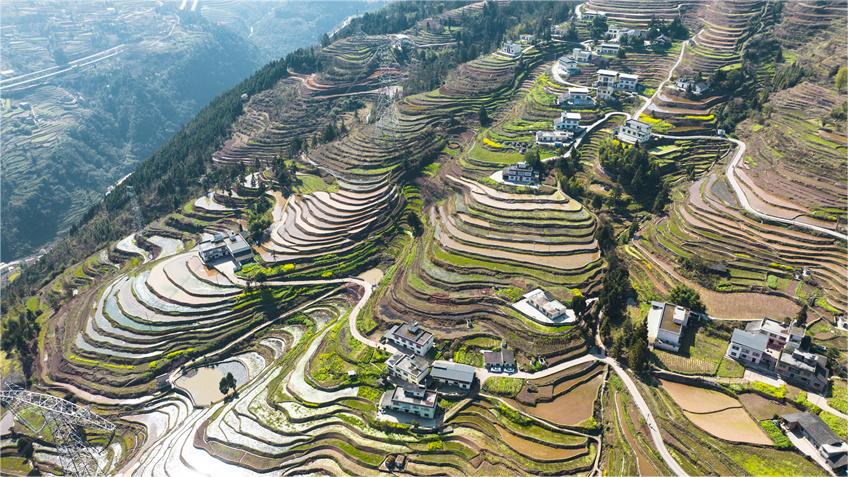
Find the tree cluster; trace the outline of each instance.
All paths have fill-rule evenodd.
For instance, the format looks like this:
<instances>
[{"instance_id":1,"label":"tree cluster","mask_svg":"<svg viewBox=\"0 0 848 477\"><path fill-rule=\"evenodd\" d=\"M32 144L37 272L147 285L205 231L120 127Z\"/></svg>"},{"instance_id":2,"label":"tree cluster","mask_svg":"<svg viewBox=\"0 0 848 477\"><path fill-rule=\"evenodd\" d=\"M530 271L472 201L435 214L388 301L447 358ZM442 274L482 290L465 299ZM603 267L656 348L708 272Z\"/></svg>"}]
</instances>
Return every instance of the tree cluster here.
<instances>
[{"instance_id":1,"label":"tree cluster","mask_svg":"<svg viewBox=\"0 0 848 477\"><path fill-rule=\"evenodd\" d=\"M8 354L14 354L21 363L24 376L27 381L31 378L33 366L38 354L38 337L40 326L37 320L38 314L27 308L25 313L14 317L10 317L4 321L0 338L0 348Z\"/></svg>"},{"instance_id":2,"label":"tree cluster","mask_svg":"<svg viewBox=\"0 0 848 477\"><path fill-rule=\"evenodd\" d=\"M663 180L659 167L650 159L650 155L645 148L640 146L626 147L621 143L609 140L601 144L598 150L599 161L606 171L614 175L618 183L641 205L646 209L656 212L661 211L668 200L669 189Z\"/></svg>"}]
</instances>

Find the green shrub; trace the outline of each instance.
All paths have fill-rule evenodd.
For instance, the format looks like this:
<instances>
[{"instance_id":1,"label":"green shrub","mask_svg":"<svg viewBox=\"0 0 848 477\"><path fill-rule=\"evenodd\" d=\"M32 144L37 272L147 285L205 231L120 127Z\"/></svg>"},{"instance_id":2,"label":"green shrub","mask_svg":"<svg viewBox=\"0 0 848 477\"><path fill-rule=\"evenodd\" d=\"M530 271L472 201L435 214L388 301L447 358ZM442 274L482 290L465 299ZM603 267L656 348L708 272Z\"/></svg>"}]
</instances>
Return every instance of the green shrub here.
<instances>
[{"instance_id":1,"label":"green shrub","mask_svg":"<svg viewBox=\"0 0 848 477\"><path fill-rule=\"evenodd\" d=\"M826 411L822 411L819 415L822 420L842 439L844 440L848 439L848 420L840 418Z\"/></svg>"},{"instance_id":2,"label":"green shrub","mask_svg":"<svg viewBox=\"0 0 848 477\"><path fill-rule=\"evenodd\" d=\"M832 388L832 398L828 400L828 404L832 407L840 411L840 412L848 414L848 385L847 387L843 381L834 381Z\"/></svg>"},{"instance_id":3,"label":"green shrub","mask_svg":"<svg viewBox=\"0 0 848 477\"><path fill-rule=\"evenodd\" d=\"M777 399L785 399L786 395L786 386L782 385L778 387L757 381L751 382L751 388L762 393Z\"/></svg>"},{"instance_id":4,"label":"green shrub","mask_svg":"<svg viewBox=\"0 0 848 477\"><path fill-rule=\"evenodd\" d=\"M518 379L506 377L489 377L483 385L483 390L489 393L502 396L514 397L520 391L523 386L524 382L522 379Z\"/></svg>"},{"instance_id":5,"label":"green shrub","mask_svg":"<svg viewBox=\"0 0 848 477\"><path fill-rule=\"evenodd\" d=\"M796 398L795 402L803 407L808 411L815 414L820 414L822 410L818 406L807 400L807 392L801 391Z\"/></svg>"},{"instance_id":6,"label":"green shrub","mask_svg":"<svg viewBox=\"0 0 848 477\"><path fill-rule=\"evenodd\" d=\"M780 427L770 420L764 420L759 422L760 426L764 429L777 448L782 449L787 449L793 446L791 442L783 432Z\"/></svg>"}]
</instances>

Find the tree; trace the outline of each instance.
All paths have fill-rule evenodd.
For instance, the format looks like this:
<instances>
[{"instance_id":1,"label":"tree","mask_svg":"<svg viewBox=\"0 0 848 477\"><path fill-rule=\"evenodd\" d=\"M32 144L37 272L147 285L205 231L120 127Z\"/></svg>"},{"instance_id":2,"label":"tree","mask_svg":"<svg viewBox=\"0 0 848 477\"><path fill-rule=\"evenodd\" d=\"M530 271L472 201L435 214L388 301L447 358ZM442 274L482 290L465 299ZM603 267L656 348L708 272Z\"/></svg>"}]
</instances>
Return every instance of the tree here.
<instances>
[{"instance_id":1,"label":"tree","mask_svg":"<svg viewBox=\"0 0 848 477\"><path fill-rule=\"evenodd\" d=\"M595 40L599 40L604 38L608 29L607 21L606 17L602 15L597 15L592 21L590 28L590 32L591 38Z\"/></svg>"},{"instance_id":2,"label":"tree","mask_svg":"<svg viewBox=\"0 0 848 477\"><path fill-rule=\"evenodd\" d=\"M9 318L4 323L0 337L0 348L7 353L14 353L18 358L21 363L22 369L25 377L28 381L32 375L32 368L37 354L38 342L37 338L41 327L37 321L38 314L31 309L27 308L24 314Z\"/></svg>"},{"instance_id":3,"label":"tree","mask_svg":"<svg viewBox=\"0 0 848 477\"><path fill-rule=\"evenodd\" d=\"M628 352L627 359L628 366L636 373L642 373L647 371L650 358L650 353L647 340L647 320L644 320L637 331L634 336Z\"/></svg>"},{"instance_id":4,"label":"tree","mask_svg":"<svg viewBox=\"0 0 848 477\"><path fill-rule=\"evenodd\" d=\"M580 316L585 312L586 308L586 298L582 295L575 295L572 300L571 307L574 311L575 315Z\"/></svg>"},{"instance_id":5,"label":"tree","mask_svg":"<svg viewBox=\"0 0 848 477\"><path fill-rule=\"evenodd\" d=\"M698 313L704 313L706 310L705 306L702 302L699 294L696 290L684 285L678 285L669 293L669 300L670 302L684 307Z\"/></svg>"},{"instance_id":6,"label":"tree","mask_svg":"<svg viewBox=\"0 0 848 477\"><path fill-rule=\"evenodd\" d=\"M488 113L485 107L486 106L481 106L478 113L479 123L480 121L481 126L488 126L490 123L490 119L488 115Z\"/></svg>"},{"instance_id":7,"label":"tree","mask_svg":"<svg viewBox=\"0 0 848 477\"><path fill-rule=\"evenodd\" d=\"M541 174L544 170L544 165L541 160L540 155L538 149L534 148L529 148L526 152L524 156L524 161L533 169Z\"/></svg>"},{"instance_id":8,"label":"tree","mask_svg":"<svg viewBox=\"0 0 848 477\"><path fill-rule=\"evenodd\" d=\"M232 373L228 372L226 376L221 379L219 383L219 389L222 394L226 395L229 393L229 389L235 391L237 384L236 380Z\"/></svg>"},{"instance_id":9,"label":"tree","mask_svg":"<svg viewBox=\"0 0 848 477\"><path fill-rule=\"evenodd\" d=\"M29 462L33 462L34 449L32 440L30 437L23 435L19 435L16 442L16 447L19 455Z\"/></svg>"},{"instance_id":10,"label":"tree","mask_svg":"<svg viewBox=\"0 0 848 477\"><path fill-rule=\"evenodd\" d=\"M798 312L796 316L795 324L798 326L805 326L808 318L808 307L805 303Z\"/></svg>"},{"instance_id":11,"label":"tree","mask_svg":"<svg viewBox=\"0 0 848 477\"><path fill-rule=\"evenodd\" d=\"M844 90L848 87L848 67L842 66L837 72L834 80L836 88L841 91Z\"/></svg>"}]
</instances>

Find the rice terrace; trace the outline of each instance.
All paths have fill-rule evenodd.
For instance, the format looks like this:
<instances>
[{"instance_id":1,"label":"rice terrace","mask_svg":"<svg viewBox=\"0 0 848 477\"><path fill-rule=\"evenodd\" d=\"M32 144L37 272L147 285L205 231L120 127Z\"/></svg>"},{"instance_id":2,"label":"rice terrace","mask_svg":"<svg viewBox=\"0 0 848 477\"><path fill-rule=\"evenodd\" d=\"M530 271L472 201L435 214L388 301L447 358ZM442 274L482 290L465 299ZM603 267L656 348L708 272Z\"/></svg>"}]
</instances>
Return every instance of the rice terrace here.
<instances>
[{"instance_id":1,"label":"rice terrace","mask_svg":"<svg viewBox=\"0 0 848 477\"><path fill-rule=\"evenodd\" d=\"M844 0L707 0L469 1L397 1L349 19L317 43L273 61L219 96L38 256L3 267L0 369L0 475L160 476L345 475L838 476L848 473L848 5ZM4 115L27 111L0 80ZM191 1L177 7L180 21L197 21ZM193 0L194 5L223 8L229 1Z\"/></svg>"}]
</instances>

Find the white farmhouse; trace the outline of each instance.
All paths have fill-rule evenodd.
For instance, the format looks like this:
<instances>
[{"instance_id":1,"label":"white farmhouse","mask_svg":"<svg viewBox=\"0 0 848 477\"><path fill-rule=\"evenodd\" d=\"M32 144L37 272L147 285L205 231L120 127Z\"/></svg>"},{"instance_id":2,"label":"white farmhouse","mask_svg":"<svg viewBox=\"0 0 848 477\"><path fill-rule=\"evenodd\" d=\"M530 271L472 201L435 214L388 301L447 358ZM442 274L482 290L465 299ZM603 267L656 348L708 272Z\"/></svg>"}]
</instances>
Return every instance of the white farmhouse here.
<instances>
[{"instance_id":1,"label":"white farmhouse","mask_svg":"<svg viewBox=\"0 0 848 477\"><path fill-rule=\"evenodd\" d=\"M623 125L616 128L616 138L622 142L630 144L641 145L651 141L652 129L651 125L634 119L628 119Z\"/></svg>"},{"instance_id":2,"label":"white farmhouse","mask_svg":"<svg viewBox=\"0 0 848 477\"><path fill-rule=\"evenodd\" d=\"M558 63L559 71L564 74L569 76L575 74L579 74L580 70L575 59L570 56L563 56L559 58Z\"/></svg>"},{"instance_id":3,"label":"white farmhouse","mask_svg":"<svg viewBox=\"0 0 848 477\"><path fill-rule=\"evenodd\" d=\"M411 350L417 355L422 356L426 355L432 347L434 343L434 339L432 334L420 328L418 322L414 321L411 323L396 324L384 335L383 340L387 341L397 346Z\"/></svg>"},{"instance_id":4,"label":"white farmhouse","mask_svg":"<svg viewBox=\"0 0 848 477\"><path fill-rule=\"evenodd\" d=\"M560 117L554 121L554 129L561 131L575 131L579 129L579 123L581 119L580 113L572 112L563 112Z\"/></svg>"},{"instance_id":5,"label":"white farmhouse","mask_svg":"<svg viewBox=\"0 0 848 477\"><path fill-rule=\"evenodd\" d=\"M615 88L618 82L618 71L612 70L603 69L599 69L597 72L597 80L595 85L598 87L605 86L609 86Z\"/></svg>"},{"instance_id":6,"label":"white farmhouse","mask_svg":"<svg viewBox=\"0 0 848 477\"><path fill-rule=\"evenodd\" d=\"M502 54L511 58L519 58L522 54L522 46L518 43L509 41L511 42L505 42L498 52Z\"/></svg>"},{"instance_id":7,"label":"white farmhouse","mask_svg":"<svg viewBox=\"0 0 848 477\"><path fill-rule=\"evenodd\" d=\"M428 391L426 387L422 386L407 385L402 387L398 387L393 390L386 391L382 396L380 403L380 409L385 410L399 411L429 419L434 418L437 408L437 393L434 391Z\"/></svg>"},{"instance_id":8,"label":"white farmhouse","mask_svg":"<svg viewBox=\"0 0 848 477\"><path fill-rule=\"evenodd\" d=\"M649 344L655 348L663 349L668 351L677 352L680 347L680 343L683 331L688 322L690 311L683 307L672 304L655 301L651 303L651 309L648 314L648 338Z\"/></svg>"},{"instance_id":9,"label":"white farmhouse","mask_svg":"<svg viewBox=\"0 0 848 477\"><path fill-rule=\"evenodd\" d=\"M590 90L585 87L569 87L563 99L566 105L575 107L594 106L594 101L590 94Z\"/></svg>"},{"instance_id":10,"label":"white farmhouse","mask_svg":"<svg viewBox=\"0 0 848 477\"><path fill-rule=\"evenodd\" d=\"M504 181L515 184L522 185L537 185L540 180L540 173L534 169L526 162L521 162L509 166L503 169L502 174Z\"/></svg>"},{"instance_id":11,"label":"white farmhouse","mask_svg":"<svg viewBox=\"0 0 848 477\"><path fill-rule=\"evenodd\" d=\"M573 48L571 56L579 63L588 63L591 61L592 53L591 51L586 49L580 48Z\"/></svg>"},{"instance_id":12,"label":"white farmhouse","mask_svg":"<svg viewBox=\"0 0 848 477\"><path fill-rule=\"evenodd\" d=\"M573 138L573 133L569 131L536 131L535 138L536 144L557 147L564 146L570 143Z\"/></svg>"},{"instance_id":13,"label":"white farmhouse","mask_svg":"<svg viewBox=\"0 0 848 477\"><path fill-rule=\"evenodd\" d=\"M606 42L599 45L597 49L598 54L603 55L610 55L614 56L618 55L620 48L620 44Z\"/></svg>"},{"instance_id":14,"label":"white farmhouse","mask_svg":"<svg viewBox=\"0 0 848 477\"><path fill-rule=\"evenodd\" d=\"M617 89L629 91L633 91L636 89L638 82L638 76L633 74L619 73L618 76L618 80L616 85Z\"/></svg>"}]
</instances>

